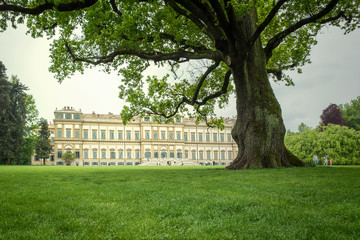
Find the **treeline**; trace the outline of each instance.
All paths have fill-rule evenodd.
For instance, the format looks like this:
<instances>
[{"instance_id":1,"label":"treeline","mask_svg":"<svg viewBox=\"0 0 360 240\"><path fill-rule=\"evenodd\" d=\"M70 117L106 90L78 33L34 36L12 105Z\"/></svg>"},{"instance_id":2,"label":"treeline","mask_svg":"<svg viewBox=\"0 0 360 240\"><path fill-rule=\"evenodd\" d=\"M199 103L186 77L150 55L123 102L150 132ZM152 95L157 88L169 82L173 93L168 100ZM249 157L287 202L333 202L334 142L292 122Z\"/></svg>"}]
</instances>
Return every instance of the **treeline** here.
<instances>
[{"instance_id":1,"label":"treeline","mask_svg":"<svg viewBox=\"0 0 360 240\"><path fill-rule=\"evenodd\" d=\"M319 164L323 164L323 157L326 152L328 155L328 159L332 160L333 164L342 165L360 165L360 96L356 99L351 101L350 103L338 106L336 104L332 104L322 112L320 125L314 129L313 129L301 123L298 128L299 131L295 133L288 131L285 137L285 144L287 148L301 159L309 164L313 164L313 158L314 154L317 154L319 158Z\"/></svg>"},{"instance_id":2,"label":"treeline","mask_svg":"<svg viewBox=\"0 0 360 240\"><path fill-rule=\"evenodd\" d=\"M23 85L15 75L8 78L4 64L0 60L0 164L30 164L30 158L33 153L37 137L34 131L38 126L37 123L38 112L35 105L35 102L32 95L25 93L29 89L24 85Z\"/></svg>"}]
</instances>

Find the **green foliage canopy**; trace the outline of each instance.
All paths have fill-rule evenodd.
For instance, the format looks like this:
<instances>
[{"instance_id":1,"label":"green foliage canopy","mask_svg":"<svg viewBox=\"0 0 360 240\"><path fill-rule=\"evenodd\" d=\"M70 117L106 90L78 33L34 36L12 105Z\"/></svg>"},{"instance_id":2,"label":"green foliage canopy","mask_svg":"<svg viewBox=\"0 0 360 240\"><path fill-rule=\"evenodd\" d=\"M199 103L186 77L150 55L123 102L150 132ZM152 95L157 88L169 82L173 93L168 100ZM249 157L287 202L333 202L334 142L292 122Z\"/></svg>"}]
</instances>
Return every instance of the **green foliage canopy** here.
<instances>
[{"instance_id":1,"label":"green foliage canopy","mask_svg":"<svg viewBox=\"0 0 360 240\"><path fill-rule=\"evenodd\" d=\"M7 0L0 3L0 29L5 30L9 23L14 26L25 21L33 38L47 36L54 39L51 49L51 71L60 82L78 72L83 72L86 67L98 66L107 72L114 70L119 72L122 76L119 96L130 104L122 112L123 119L127 121L135 114L154 114L165 117L170 117L189 112L189 105L194 106L189 115L205 120L207 116L214 116L214 106L223 106L228 103L230 93L234 92L234 86L230 80L231 74L229 70L232 61L228 54L233 48L231 42L240 30L235 27L255 9L258 18L257 29L248 45L252 46L256 40L261 39L267 62L268 73L277 81L282 80L291 86L292 80L284 74L283 70L296 70L300 72L303 65L310 62L310 51L312 46L316 44L316 36L323 26L330 25L339 27L350 33L359 26L359 1L320 0L238 1L193 1L161 0L147 1L119 0L70 0L66 1L50 0L46 1L38 0ZM150 61L159 67L168 66L173 74L166 74L162 77L154 76L145 77L143 73L150 65ZM182 76L178 72L183 64L194 65L197 70L196 74ZM213 118L213 124L220 124Z\"/></svg>"},{"instance_id":2,"label":"green foliage canopy","mask_svg":"<svg viewBox=\"0 0 360 240\"><path fill-rule=\"evenodd\" d=\"M39 124L40 130L39 128L38 135L38 136L35 149L35 153L37 156L38 157L44 159L44 166L45 164L45 159L50 157L49 156L50 152L51 154L52 148L50 141L50 132L48 128L48 124L46 119L41 118Z\"/></svg>"}]
</instances>

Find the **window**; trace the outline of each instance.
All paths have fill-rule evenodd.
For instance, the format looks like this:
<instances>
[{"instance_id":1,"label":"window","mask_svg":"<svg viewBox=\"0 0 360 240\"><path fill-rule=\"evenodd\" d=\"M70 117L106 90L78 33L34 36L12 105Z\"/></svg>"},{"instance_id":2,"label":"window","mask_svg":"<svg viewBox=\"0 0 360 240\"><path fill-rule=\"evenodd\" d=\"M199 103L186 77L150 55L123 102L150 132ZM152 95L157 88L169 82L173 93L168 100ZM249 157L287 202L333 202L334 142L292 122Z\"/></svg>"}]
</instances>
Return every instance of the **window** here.
<instances>
[{"instance_id":1,"label":"window","mask_svg":"<svg viewBox=\"0 0 360 240\"><path fill-rule=\"evenodd\" d=\"M170 152L170 158L174 158L175 157L174 152Z\"/></svg>"},{"instance_id":2,"label":"window","mask_svg":"<svg viewBox=\"0 0 360 240\"><path fill-rule=\"evenodd\" d=\"M110 139L114 139L114 131L110 131Z\"/></svg>"},{"instance_id":3,"label":"window","mask_svg":"<svg viewBox=\"0 0 360 240\"><path fill-rule=\"evenodd\" d=\"M80 115L78 114L74 114L74 119L80 119Z\"/></svg>"},{"instance_id":4,"label":"window","mask_svg":"<svg viewBox=\"0 0 360 240\"><path fill-rule=\"evenodd\" d=\"M84 158L87 159L88 159L88 151L84 151Z\"/></svg>"},{"instance_id":5,"label":"window","mask_svg":"<svg viewBox=\"0 0 360 240\"><path fill-rule=\"evenodd\" d=\"M202 161L203 157L203 152L200 152L199 155L199 157Z\"/></svg>"},{"instance_id":6,"label":"window","mask_svg":"<svg viewBox=\"0 0 360 240\"><path fill-rule=\"evenodd\" d=\"M209 142L210 140L210 134L206 134L206 141Z\"/></svg>"},{"instance_id":7,"label":"window","mask_svg":"<svg viewBox=\"0 0 360 240\"><path fill-rule=\"evenodd\" d=\"M131 132L129 131L127 131L127 139L130 140L131 138Z\"/></svg>"},{"instance_id":8,"label":"window","mask_svg":"<svg viewBox=\"0 0 360 240\"><path fill-rule=\"evenodd\" d=\"M176 118L176 122L179 123L181 123L181 118Z\"/></svg>"},{"instance_id":9,"label":"window","mask_svg":"<svg viewBox=\"0 0 360 240\"><path fill-rule=\"evenodd\" d=\"M71 138L71 130L66 130L66 136L67 138Z\"/></svg>"},{"instance_id":10,"label":"window","mask_svg":"<svg viewBox=\"0 0 360 240\"><path fill-rule=\"evenodd\" d=\"M224 143L225 139L224 134L221 134L220 138L222 143L223 141Z\"/></svg>"},{"instance_id":11,"label":"window","mask_svg":"<svg viewBox=\"0 0 360 240\"><path fill-rule=\"evenodd\" d=\"M151 152L145 152L145 157L146 159L150 159L151 157Z\"/></svg>"},{"instance_id":12,"label":"window","mask_svg":"<svg viewBox=\"0 0 360 240\"><path fill-rule=\"evenodd\" d=\"M211 154L209 150L207 153L207 159L210 160L211 158Z\"/></svg>"},{"instance_id":13,"label":"window","mask_svg":"<svg viewBox=\"0 0 360 240\"><path fill-rule=\"evenodd\" d=\"M191 140L194 141L195 141L195 133L191 133Z\"/></svg>"},{"instance_id":14,"label":"window","mask_svg":"<svg viewBox=\"0 0 360 240\"><path fill-rule=\"evenodd\" d=\"M98 131L94 130L92 132L92 137L93 139L97 139L97 132Z\"/></svg>"},{"instance_id":15,"label":"window","mask_svg":"<svg viewBox=\"0 0 360 240\"><path fill-rule=\"evenodd\" d=\"M118 139L121 139L119 140L123 139L122 132L123 131L118 131Z\"/></svg>"},{"instance_id":16,"label":"window","mask_svg":"<svg viewBox=\"0 0 360 240\"><path fill-rule=\"evenodd\" d=\"M161 132L161 139L164 140L165 140L165 132Z\"/></svg>"},{"instance_id":17,"label":"window","mask_svg":"<svg viewBox=\"0 0 360 240\"><path fill-rule=\"evenodd\" d=\"M224 160L225 158L225 151L222 151L221 154L221 159Z\"/></svg>"},{"instance_id":18,"label":"window","mask_svg":"<svg viewBox=\"0 0 360 240\"><path fill-rule=\"evenodd\" d=\"M58 151L57 154L57 158L62 158L62 151Z\"/></svg>"},{"instance_id":19,"label":"window","mask_svg":"<svg viewBox=\"0 0 360 240\"><path fill-rule=\"evenodd\" d=\"M75 138L79 138L80 136L80 135L79 131L75 131Z\"/></svg>"},{"instance_id":20,"label":"window","mask_svg":"<svg viewBox=\"0 0 360 240\"><path fill-rule=\"evenodd\" d=\"M105 139L106 137L105 131L101 131L101 139Z\"/></svg>"},{"instance_id":21,"label":"window","mask_svg":"<svg viewBox=\"0 0 360 240\"><path fill-rule=\"evenodd\" d=\"M214 152L214 159L218 159L218 152Z\"/></svg>"},{"instance_id":22,"label":"window","mask_svg":"<svg viewBox=\"0 0 360 240\"><path fill-rule=\"evenodd\" d=\"M61 138L62 136L62 130L58 130L58 137Z\"/></svg>"},{"instance_id":23,"label":"window","mask_svg":"<svg viewBox=\"0 0 360 240\"><path fill-rule=\"evenodd\" d=\"M150 121L150 117L144 117L144 121L146 122Z\"/></svg>"},{"instance_id":24,"label":"window","mask_svg":"<svg viewBox=\"0 0 360 240\"><path fill-rule=\"evenodd\" d=\"M126 165L128 166L132 166L134 164L131 162L127 162Z\"/></svg>"},{"instance_id":25,"label":"window","mask_svg":"<svg viewBox=\"0 0 360 240\"><path fill-rule=\"evenodd\" d=\"M154 152L154 158L159 158L159 156L158 152Z\"/></svg>"},{"instance_id":26,"label":"window","mask_svg":"<svg viewBox=\"0 0 360 240\"><path fill-rule=\"evenodd\" d=\"M182 157L182 152L177 152L177 158L181 159Z\"/></svg>"},{"instance_id":27,"label":"window","mask_svg":"<svg viewBox=\"0 0 360 240\"><path fill-rule=\"evenodd\" d=\"M93 151L93 158L96 159L97 157L97 151Z\"/></svg>"},{"instance_id":28,"label":"window","mask_svg":"<svg viewBox=\"0 0 360 240\"><path fill-rule=\"evenodd\" d=\"M173 135L175 135L171 132L169 135L170 140L173 140Z\"/></svg>"},{"instance_id":29,"label":"window","mask_svg":"<svg viewBox=\"0 0 360 240\"><path fill-rule=\"evenodd\" d=\"M217 134L215 132L213 135L213 141L216 142L217 142Z\"/></svg>"},{"instance_id":30,"label":"window","mask_svg":"<svg viewBox=\"0 0 360 240\"><path fill-rule=\"evenodd\" d=\"M56 116L57 119L63 119L63 114L61 113L57 113Z\"/></svg>"},{"instance_id":31,"label":"window","mask_svg":"<svg viewBox=\"0 0 360 240\"><path fill-rule=\"evenodd\" d=\"M231 160L232 158L232 152L230 150L228 153L228 159Z\"/></svg>"},{"instance_id":32,"label":"window","mask_svg":"<svg viewBox=\"0 0 360 240\"><path fill-rule=\"evenodd\" d=\"M188 140L187 133L184 133L184 140L187 141Z\"/></svg>"},{"instance_id":33,"label":"window","mask_svg":"<svg viewBox=\"0 0 360 240\"><path fill-rule=\"evenodd\" d=\"M110 157L111 159L115 159L115 152L113 151L110 152Z\"/></svg>"},{"instance_id":34,"label":"window","mask_svg":"<svg viewBox=\"0 0 360 240\"><path fill-rule=\"evenodd\" d=\"M106 159L106 151L103 150L101 153L102 155L102 159Z\"/></svg>"},{"instance_id":35,"label":"window","mask_svg":"<svg viewBox=\"0 0 360 240\"><path fill-rule=\"evenodd\" d=\"M136 151L135 155L136 153L136 159L140 159L140 151Z\"/></svg>"},{"instance_id":36,"label":"window","mask_svg":"<svg viewBox=\"0 0 360 240\"><path fill-rule=\"evenodd\" d=\"M167 152L161 152L161 158L166 158L167 156Z\"/></svg>"},{"instance_id":37,"label":"window","mask_svg":"<svg viewBox=\"0 0 360 240\"><path fill-rule=\"evenodd\" d=\"M196 153L194 152L192 152L192 159L194 159L195 161L196 157Z\"/></svg>"},{"instance_id":38,"label":"window","mask_svg":"<svg viewBox=\"0 0 360 240\"><path fill-rule=\"evenodd\" d=\"M231 142L231 134L228 134L228 142Z\"/></svg>"},{"instance_id":39,"label":"window","mask_svg":"<svg viewBox=\"0 0 360 240\"><path fill-rule=\"evenodd\" d=\"M135 139L138 140L139 140L139 134L140 136L139 132L135 132Z\"/></svg>"},{"instance_id":40,"label":"window","mask_svg":"<svg viewBox=\"0 0 360 240\"><path fill-rule=\"evenodd\" d=\"M70 114L65 114L65 119L72 119L72 115Z\"/></svg>"},{"instance_id":41,"label":"window","mask_svg":"<svg viewBox=\"0 0 360 240\"><path fill-rule=\"evenodd\" d=\"M123 157L123 151L119 151L119 159L122 159Z\"/></svg>"},{"instance_id":42,"label":"window","mask_svg":"<svg viewBox=\"0 0 360 240\"><path fill-rule=\"evenodd\" d=\"M54 143L54 137L51 137L51 142Z\"/></svg>"},{"instance_id":43,"label":"window","mask_svg":"<svg viewBox=\"0 0 360 240\"><path fill-rule=\"evenodd\" d=\"M92 166L98 166L99 165L98 162L92 162Z\"/></svg>"},{"instance_id":44,"label":"window","mask_svg":"<svg viewBox=\"0 0 360 240\"><path fill-rule=\"evenodd\" d=\"M54 161L54 155L51 155L50 157L50 161Z\"/></svg>"},{"instance_id":45,"label":"window","mask_svg":"<svg viewBox=\"0 0 360 240\"><path fill-rule=\"evenodd\" d=\"M156 131L154 134L154 138L156 141L158 133Z\"/></svg>"},{"instance_id":46,"label":"window","mask_svg":"<svg viewBox=\"0 0 360 240\"><path fill-rule=\"evenodd\" d=\"M185 158L188 158L188 151L185 151Z\"/></svg>"},{"instance_id":47,"label":"window","mask_svg":"<svg viewBox=\"0 0 360 240\"><path fill-rule=\"evenodd\" d=\"M129 150L127 153L127 158L130 159L131 159L131 152Z\"/></svg>"},{"instance_id":48,"label":"window","mask_svg":"<svg viewBox=\"0 0 360 240\"><path fill-rule=\"evenodd\" d=\"M77 151L75 153L76 158L80 158L80 153L81 152Z\"/></svg>"},{"instance_id":49,"label":"window","mask_svg":"<svg viewBox=\"0 0 360 240\"><path fill-rule=\"evenodd\" d=\"M150 139L150 132L148 131L145 132L145 137L146 139Z\"/></svg>"},{"instance_id":50,"label":"window","mask_svg":"<svg viewBox=\"0 0 360 240\"><path fill-rule=\"evenodd\" d=\"M88 131L86 129L84 132L84 139L87 139L88 137Z\"/></svg>"},{"instance_id":51,"label":"window","mask_svg":"<svg viewBox=\"0 0 360 240\"><path fill-rule=\"evenodd\" d=\"M181 140L181 132L177 132L177 140Z\"/></svg>"},{"instance_id":52,"label":"window","mask_svg":"<svg viewBox=\"0 0 360 240\"><path fill-rule=\"evenodd\" d=\"M202 142L203 141L201 132L199 135L199 141Z\"/></svg>"},{"instance_id":53,"label":"window","mask_svg":"<svg viewBox=\"0 0 360 240\"><path fill-rule=\"evenodd\" d=\"M118 162L118 166L124 166L124 162Z\"/></svg>"}]
</instances>

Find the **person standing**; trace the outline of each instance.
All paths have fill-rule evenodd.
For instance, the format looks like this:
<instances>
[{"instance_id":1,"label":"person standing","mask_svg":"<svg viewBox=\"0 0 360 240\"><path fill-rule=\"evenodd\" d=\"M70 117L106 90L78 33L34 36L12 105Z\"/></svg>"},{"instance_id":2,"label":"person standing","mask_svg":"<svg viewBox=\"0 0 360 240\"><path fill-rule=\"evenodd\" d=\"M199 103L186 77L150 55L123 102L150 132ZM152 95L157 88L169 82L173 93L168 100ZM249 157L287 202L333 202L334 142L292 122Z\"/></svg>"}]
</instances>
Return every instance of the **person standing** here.
<instances>
[{"instance_id":1,"label":"person standing","mask_svg":"<svg viewBox=\"0 0 360 240\"><path fill-rule=\"evenodd\" d=\"M327 166L328 164L327 153L325 153L324 158L324 165Z\"/></svg>"},{"instance_id":2,"label":"person standing","mask_svg":"<svg viewBox=\"0 0 360 240\"><path fill-rule=\"evenodd\" d=\"M313 160L316 167L318 163L318 158L316 153L315 156L314 155Z\"/></svg>"}]
</instances>

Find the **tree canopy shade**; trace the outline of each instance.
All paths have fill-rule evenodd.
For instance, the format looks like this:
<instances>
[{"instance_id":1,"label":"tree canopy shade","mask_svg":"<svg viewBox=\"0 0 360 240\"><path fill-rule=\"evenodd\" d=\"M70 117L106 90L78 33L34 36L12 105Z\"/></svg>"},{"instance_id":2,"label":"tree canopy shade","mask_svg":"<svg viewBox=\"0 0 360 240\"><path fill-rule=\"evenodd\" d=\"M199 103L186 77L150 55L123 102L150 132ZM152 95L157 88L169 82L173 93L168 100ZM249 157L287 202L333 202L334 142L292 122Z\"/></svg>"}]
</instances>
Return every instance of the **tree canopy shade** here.
<instances>
[{"instance_id":1,"label":"tree canopy shade","mask_svg":"<svg viewBox=\"0 0 360 240\"><path fill-rule=\"evenodd\" d=\"M215 120L214 105L224 106L228 101L229 93L235 93L237 119L231 134L238 145L238 154L229 169L260 167L301 166L305 164L288 151L284 144L285 131L280 108L269 82L269 77L277 81L284 81L288 84L293 84L290 78L284 74L283 70L296 70L300 72L303 65L310 62L310 48L317 43L315 38L323 26L330 25L341 27L348 33L359 26L359 1L331 0L280 0L276 1L204 0L84 0L52 1L28 0L20 1L5 0L0 3L1 20L0 25L4 31L10 22L14 25L27 21L30 33L35 37L47 36L55 38L51 47L51 57L52 65L50 69L59 81L69 77L76 72L95 65L100 66L106 71L116 70L123 75L119 96L130 103L122 112L123 121L128 121L134 115L156 115L167 118L186 113L201 120L205 120L209 125L221 125L221 121ZM173 73L160 77L155 76L143 77L143 73L149 66L151 62L163 67L168 65ZM193 73L182 75L178 73L184 63L197 70Z\"/></svg>"}]
</instances>

